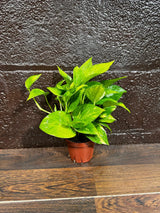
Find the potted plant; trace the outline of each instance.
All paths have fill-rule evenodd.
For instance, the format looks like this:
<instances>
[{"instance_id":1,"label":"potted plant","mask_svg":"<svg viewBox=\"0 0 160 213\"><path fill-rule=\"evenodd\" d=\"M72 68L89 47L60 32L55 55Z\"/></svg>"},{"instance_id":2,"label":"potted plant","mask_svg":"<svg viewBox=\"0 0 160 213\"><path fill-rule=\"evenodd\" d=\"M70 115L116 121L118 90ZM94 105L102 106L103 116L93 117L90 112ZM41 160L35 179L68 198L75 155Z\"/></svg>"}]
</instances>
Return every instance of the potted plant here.
<instances>
[{"instance_id":1,"label":"potted plant","mask_svg":"<svg viewBox=\"0 0 160 213\"><path fill-rule=\"evenodd\" d=\"M126 90L115 84L118 81L127 77L125 76L107 80L97 81L91 80L95 77L106 72L114 62L114 61L92 65L92 58L90 58L80 67L76 66L73 70L73 78L66 73L58 66L59 74L64 78L53 87L47 87L47 92L41 89L36 88L30 89L34 82L38 80L41 74L30 76L25 82L26 87L29 92L29 96L27 100L33 99L38 108L47 114L40 123L40 129L47 134L60 138L65 138L67 142L71 159L77 163L88 162L92 157L94 143L109 145L106 132L104 127L110 130L109 124L114 122L116 119L110 114L119 106L130 112L130 110L121 102L118 101ZM44 95L49 110L43 109L39 104L35 98L40 95ZM57 102L54 106L50 105L47 97L50 92L54 95Z\"/></svg>"}]
</instances>

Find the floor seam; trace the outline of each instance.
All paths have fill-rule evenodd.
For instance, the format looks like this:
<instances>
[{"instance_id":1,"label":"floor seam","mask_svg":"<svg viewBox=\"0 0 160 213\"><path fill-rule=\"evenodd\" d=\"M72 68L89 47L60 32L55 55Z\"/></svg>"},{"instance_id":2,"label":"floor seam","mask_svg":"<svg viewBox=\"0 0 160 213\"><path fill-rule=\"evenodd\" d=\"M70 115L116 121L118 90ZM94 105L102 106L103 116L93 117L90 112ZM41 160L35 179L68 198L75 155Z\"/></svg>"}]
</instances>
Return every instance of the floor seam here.
<instances>
[{"instance_id":1,"label":"floor seam","mask_svg":"<svg viewBox=\"0 0 160 213\"><path fill-rule=\"evenodd\" d=\"M44 199L40 199L24 200L4 201L0 201L0 204L5 204L18 203L22 203L37 202L41 202L56 201L72 200L85 199L89 199L104 198L120 197L130 196L134 196L147 195L154 195L159 194L160 196L160 192L149 192L147 193L140 193L124 194L108 195L101 195L93 196L77 197L61 198L56 198Z\"/></svg>"}]
</instances>

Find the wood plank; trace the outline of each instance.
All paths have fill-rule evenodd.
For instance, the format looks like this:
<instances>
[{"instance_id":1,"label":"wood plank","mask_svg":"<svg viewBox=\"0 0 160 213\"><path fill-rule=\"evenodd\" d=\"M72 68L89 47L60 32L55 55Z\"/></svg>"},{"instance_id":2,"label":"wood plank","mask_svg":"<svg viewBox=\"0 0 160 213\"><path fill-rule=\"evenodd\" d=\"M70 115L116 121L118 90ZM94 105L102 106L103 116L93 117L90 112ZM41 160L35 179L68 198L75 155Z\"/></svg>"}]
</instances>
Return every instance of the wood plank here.
<instances>
[{"instance_id":1,"label":"wood plank","mask_svg":"<svg viewBox=\"0 0 160 213\"><path fill-rule=\"evenodd\" d=\"M95 153L95 157L92 162L91 160L90 166L99 166L118 165L123 165L142 164L159 164L160 162L160 144L132 144L128 145L109 145L111 146L100 145L96 146Z\"/></svg>"},{"instance_id":2,"label":"wood plank","mask_svg":"<svg viewBox=\"0 0 160 213\"><path fill-rule=\"evenodd\" d=\"M74 166L72 162L68 156L68 152L67 147L54 147L50 148L36 148L16 149L8 149L0 150L0 170L15 170L13 169L19 170L24 169L22 170L29 169L34 169L61 168L66 168L70 166L68 165L72 165L70 167Z\"/></svg>"},{"instance_id":3,"label":"wood plank","mask_svg":"<svg viewBox=\"0 0 160 213\"><path fill-rule=\"evenodd\" d=\"M95 167L93 172L94 172L95 183L96 185L97 195L112 195L125 194L153 192L159 192L160 190L160 164L140 164L138 165L123 165L111 166Z\"/></svg>"},{"instance_id":4,"label":"wood plank","mask_svg":"<svg viewBox=\"0 0 160 213\"><path fill-rule=\"evenodd\" d=\"M60 213L96 213L96 209L94 199L71 199L69 200L48 201L34 202L20 203L0 204L0 213L27 213L25 212L32 213L55 213L53 212Z\"/></svg>"},{"instance_id":5,"label":"wood plank","mask_svg":"<svg viewBox=\"0 0 160 213\"><path fill-rule=\"evenodd\" d=\"M141 165L131 165L94 167L70 168L54 169L22 170L1 171L0 176L0 200L7 200L42 199L53 198L76 197L88 196L103 195L112 195L123 194L153 192L158 192L160 189L160 164L143 164Z\"/></svg>"},{"instance_id":6,"label":"wood plank","mask_svg":"<svg viewBox=\"0 0 160 213\"><path fill-rule=\"evenodd\" d=\"M96 195L95 183L93 177L91 168L78 168L80 169L73 168L63 169L52 169L26 170L22 170L0 171L0 201L15 200L25 200L38 199L61 198L80 197L87 196L91 196Z\"/></svg>"},{"instance_id":7,"label":"wood plank","mask_svg":"<svg viewBox=\"0 0 160 213\"><path fill-rule=\"evenodd\" d=\"M39 212L46 213L56 212L57 213L113 213L131 213L135 212L144 213L159 213L160 211L160 194L146 194L142 195L122 196L111 197L95 198L72 199L64 200L41 201L14 203L3 203L5 204L0 203L0 213L25 213L23 212L35 213Z\"/></svg>"},{"instance_id":8,"label":"wood plank","mask_svg":"<svg viewBox=\"0 0 160 213\"><path fill-rule=\"evenodd\" d=\"M144 144L146 145L139 144L134 145L128 145L116 146L112 145L108 146L98 145L100 146L95 146L94 157L90 162L83 164L74 164L68 157L68 152L67 147L56 147L48 148L18 149L0 150L0 170L13 170L30 169L57 168L92 167L96 166L115 165L139 164L156 164L160 163L160 144Z\"/></svg>"},{"instance_id":9,"label":"wood plank","mask_svg":"<svg viewBox=\"0 0 160 213\"><path fill-rule=\"evenodd\" d=\"M159 213L160 211L160 195L158 194L153 195L153 194L145 195L139 195L127 196L121 197L121 196L106 198L96 198L95 201L97 212L98 213Z\"/></svg>"}]
</instances>

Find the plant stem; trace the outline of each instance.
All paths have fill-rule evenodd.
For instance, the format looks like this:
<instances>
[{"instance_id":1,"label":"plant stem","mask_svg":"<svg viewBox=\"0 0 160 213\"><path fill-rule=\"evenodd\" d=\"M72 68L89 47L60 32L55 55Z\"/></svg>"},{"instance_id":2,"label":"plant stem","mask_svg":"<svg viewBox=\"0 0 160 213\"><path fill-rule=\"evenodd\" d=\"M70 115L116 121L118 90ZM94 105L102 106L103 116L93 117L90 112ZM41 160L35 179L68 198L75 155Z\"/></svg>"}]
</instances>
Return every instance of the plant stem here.
<instances>
[{"instance_id":1,"label":"plant stem","mask_svg":"<svg viewBox=\"0 0 160 213\"><path fill-rule=\"evenodd\" d=\"M50 112L42 108L35 99L34 97L33 99L34 101L39 110L40 110L46 113L50 114ZM32 90L28 89L29 93L30 93L30 91Z\"/></svg>"},{"instance_id":2,"label":"plant stem","mask_svg":"<svg viewBox=\"0 0 160 213\"><path fill-rule=\"evenodd\" d=\"M65 104L65 112L67 112L68 108L67 101Z\"/></svg>"},{"instance_id":3,"label":"plant stem","mask_svg":"<svg viewBox=\"0 0 160 213\"><path fill-rule=\"evenodd\" d=\"M83 94L82 97L82 104L84 104L85 96L85 94Z\"/></svg>"},{"instance_id":4,"label":"plant stem","mask_svg":"<svg viewBox=\"0 0 160 213\"><path fill-rule=\"evenodd\" d=\"M47 97L45 96L46 103L47 103L52 112L53 112L53 110L51 106L48 101Z\"/></svg>"},{"instance_id":5,"label":"plant stem","mask_svg":"<svg viewBox=\"0 0 160 213\"><path fill-rule=\"evenodd\" d=\"M58 99L60 105L60 109L62 112L62 105L61 101L59 97L56 98Z\"/></svg>"},{"instance_id":6,"label":"plant stem","mask_svg":"<svg viewBox=\"0 0 160 213\"><path fill-rule=\"evenodd\" d=\"M38 109L46 113L50 114L50 112L43 109L38 103L35 99L36 98L33 98L34 102L35 102L37 107L38 107Z\"/></svg>"}]
</instances>

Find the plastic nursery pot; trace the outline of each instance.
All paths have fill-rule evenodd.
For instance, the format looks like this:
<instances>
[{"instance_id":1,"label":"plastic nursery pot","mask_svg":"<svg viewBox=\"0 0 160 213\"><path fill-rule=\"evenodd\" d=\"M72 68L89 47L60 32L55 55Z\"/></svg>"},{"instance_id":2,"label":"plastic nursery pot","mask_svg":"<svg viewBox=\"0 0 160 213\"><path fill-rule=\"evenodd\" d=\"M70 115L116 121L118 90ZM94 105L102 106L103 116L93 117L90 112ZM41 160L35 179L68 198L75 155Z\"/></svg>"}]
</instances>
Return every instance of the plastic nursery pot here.
<instances>
[{"instance_id":1,"label":"plastic nursery pot","mask_svg":"<svg viewBox=\"0 0 160 213\"><path fill-rule=\"evenodd\" d=\"M90 141L88 142L82 143L78 143L70 141L66 139L67 145L68 145L68 149L71 160L77 163L84 163L88 162L92 159L94 150L94 143Z\"/></svg>"}]
</instances>

